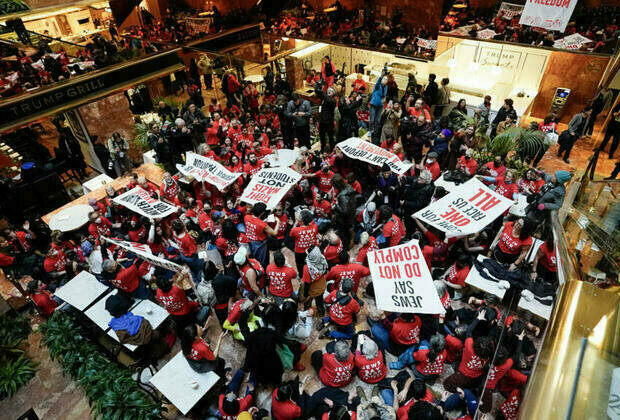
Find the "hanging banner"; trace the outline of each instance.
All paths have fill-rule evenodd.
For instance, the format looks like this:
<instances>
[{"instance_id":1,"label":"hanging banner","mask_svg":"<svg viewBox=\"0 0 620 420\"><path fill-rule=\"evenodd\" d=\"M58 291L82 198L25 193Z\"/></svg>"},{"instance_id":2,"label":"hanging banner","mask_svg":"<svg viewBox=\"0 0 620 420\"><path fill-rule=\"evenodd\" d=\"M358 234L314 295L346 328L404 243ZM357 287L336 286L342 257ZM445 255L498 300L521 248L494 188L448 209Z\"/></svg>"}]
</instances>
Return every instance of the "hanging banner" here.
<instances>
[{"instance_id":1,"label":"hanging banner","mask_svg":"<svg viewBox=\"0 0 620 420\"><path fill-rule=\"evenodd\" d=\"M204 181L213 185L222 191L235 181L242 174L231 172L221 164L211 159L189 151L186 154L186 165L177 164L176 167L183 175L192 177L199 181Z\"/></svg>"},{"instance_id":2,"label":"hanging banner","mask_svg":"<svg viewBox=\"0 0 620 420\"><path fill-rule=\"evenodd\" d=\"M185 20L188 32L192 35L198 34L202 33L207 34L210 32L210 28L213 22L213 17L201 18L189 18L189 17Z\"/></svg>"},{"instance_id":3,"label":"hanging banner","mask_svg":"<svg viewBox=\"0 0 620 420\"><path fill-rule=\"evenodd\" d=\"M153 255L149 247L143 244L120 240L102 237L103 240L122 248L136 255L137 257L146 261L150 264L156 266L176 272L181 271L183 267L164 258Z\"/></svg>"},{"instance_id":4,"label":"hanging banner","mask_svg":"<svg viewBox=\"0 0 620 420\"><path fill-rule=\"evenodd\" d=\"M578 33L576 33L555 41L553 47L556 48L561 49L576 50L580 49L582 45L592 42L589 38L585 37Z\"/></svg>"},{"instance_id":5,"label":"hanging banner","mask_svg":"<svg viewBox=\"0 0 620 420\"><path fill-rule=\"evenodd\" d=\"M164 218L177 211L175 206L165 203L151 197L148 192L138 186L114 198L113 202L123 206L143 216L151 218Z\"/></svg>"},{"instance_id":6,"label":"hanging banner","mask_svg":"<svg viewBox=\"0 0 620 420\"><path fill-rule=\"evenodd\" d=\"M480 231L502 214L513 205L513 201L491 190L476 178L472 178L439 200L420 210L414 216L419 220L429 224L446 233L448 237L469 235Z\"/></svg>"},{"instance_id":7,"label":"hanging banner","mask_svg":"<svg viewBox=\"0 0 620 420\"><path fill-rule=\"evenodd\" d=\"M503 11L503 18L510 20L516 16L521 15L524 9L524 5L514 4L510 3L502 2L499 9L498 14Z\"/></svg>"},{"instance_id":8,"label":"hanging banner","mask_svg":"<svg viewBox=\"0 0 620 420\"><path fill-rule=\"evenodd\" d=\"M265 168L253 175L250 182L245 189L240 199L244 202L254 204L261 202L265 203L268 209L273 209L282 199L292 186L298 183L301 179L301 175L290 168L286 167L277 167L275 168Z\"/></svg>"},{"instance_id":9,"label":"hanging banner","mask_svg":"<svg viewBox=\"0 0 620 420\"><path fill-rule=\"evenodd\" d=\"M423 48L434 50L436 49L437 45L437 40L429 40L421 38L417 38L417 45Z\"/></svg>"},{"instance_id":10,"label":"hanging banner","mask_svg":"<svg viewBox=\"0 0 620 420\"><path fill-rule=\"evenodd\" d=\"M578 0L527 0L522 14L520 19L519 24L543 28L552 31L564 32L569 22Z\"/></svg>"},{"instance_id":11,"label":"hanging banner","mask_svg":"<svg viewBox=\"0 0 620 420\"><path fill-rule=\"evenodd\" d=\"M430 314L444 314L445 310L436 291L431 274L428 268L417 240L413 240L407 243L388 248L375 250L368 253L368 261L374 288L377 308L385 311Z\"/></svg>"},{"instance_id":12,"label":"hanging banner","mask_svg":"<svg viewBox=\"0 0 620 420\"><path fill-rule=\"evenodd\" d=\"M411 168L412 164L402 162L399 157L387 150L373 144L360 138L352 137L335 145L340 148L345 155L353 159L360 160L378 166L383 166L384 163L388 165L393 172L401 175Z\"/></svg>"}]
</instances>

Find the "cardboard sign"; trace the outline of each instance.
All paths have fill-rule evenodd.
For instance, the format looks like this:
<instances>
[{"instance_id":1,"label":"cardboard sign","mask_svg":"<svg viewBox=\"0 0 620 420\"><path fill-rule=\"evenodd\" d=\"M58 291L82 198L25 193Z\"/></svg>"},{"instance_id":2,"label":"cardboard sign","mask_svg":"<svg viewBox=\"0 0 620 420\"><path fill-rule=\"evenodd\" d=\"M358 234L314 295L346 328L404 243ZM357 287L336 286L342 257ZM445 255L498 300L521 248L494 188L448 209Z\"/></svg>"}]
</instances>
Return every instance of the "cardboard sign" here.
<instances>
[{"instance_id":1,"label":"cardboard sign","mask_svg":"<svg viewBox=\"0 0 620 420\"><path fill-rule=\"evenodd\" d=\"M576 33L555 41L553 46L554 48L563 49L576 50L580 49L582 45L592 42L589 38L585 37L578 33Z\"/></svg>"},{"instance_id":2,"label":"cardboard sign","mask_svg":"<svg viewBox=\"0 0 620 420\"><path fill-rule=\"evenodd\" d=\"M274 168L263 168L259 172L252 176L251 180L245 189L240 199L244 202L254 204L261 202L265 203L268 209L273 209L282 199L292 186L298 183L301 179L301 175L290 168L286 167L278 167Z\"/></svg>"},{"instance_id":3,"label":"cardboard sign","mask_svg":"<svg viewBox=\"0 0 620 420\"><path fill-rule=\"evenodd\" d=\"M412 164L402 162L399 157L387 150L373 144L360 138L352 137L335 145L340 148L345 155L351 158L359 160L378 166L383 166L384 163L388 165L393 172L401 175L411 168Z\"/></svg>"},{"instance_id":4,"label":"cardboard sign","mask_svg":"<svg viewBox=\"0 0 620 420\"><path fill-rule=\"evenodd\" d=\"M437 40L429 40L421 38L417 38L417 45L420 47L428 49L435 50L437 46Z\"/></svg>"},{"instance_id":5,"label":"cardboard sign","mask_svg":"<svg viewBox=\"0 0 620 420\"><path fill-rule=\"evenodd\" d=\"M448 237L469 235L480 231L502 214L513 205L513 201L491 190L476 178L472 178L439 200L422 209L415 213L415 217L421 221L429 224L446 233Z\"/></svg>"},{"instance_id":6,"label":"cardboard sign","mask_svg":"<svg viewBox=\"0 0 620 420\"><path fill-rule=\"evenodd\" d=\"M514 17L522 14L525 5L514 4L510 3L502 2L499 9L498 14L503 11L503 18L510 20Z\"/></svg>"},{"instance_id":7,"label":"cardboard sign","mask_svg":"<svg viewBox=\"0 0 620 420\"><path fill-rule=\"evenodd\" d=\"M176 167L183 175L192 177L199 181L205 181L213 185L222 191L234 182L241 174L231 172L221 164L209 158L188 151L186 154L186 165L177 164Z\"/></svg>"},{"instance_id":8,"label":"cardboard sign","mask_svg":"<svg viewBox=\"0 0 620 420\"><path fill-rule=\"evenodd\" d=\"M158 200L151 197L148 192L138 186L114 198L113 202L123 206L143 216L151 218L164 218L177 211L176 207Z\"/></svg>"},{"instance_id":9,"label":"cardboard sign","mask_svg":"<svg viewBox=\"0 0 620 420\"><path fill-rule=\"evenodd\" d=\"M401 312L431 314L444 314L445 310L436 291L431 274L423 256L417 240L413 240L407 243L388 248L376 250L368 253L368 261L376 298L376 305L379 309L392 312Z\"/></svg>"},{"instance_id":10,"label":"cardboard sign","mask_svg":"<svg viewBox=\"0 0 620 420\"><path fill-rule=\"evenodd\" d=\"M552 31L557 31L564 32L577 3L577 0L527 0L522 14L520 19L519 24L542 28Z\"/></svg>"},{"instance_id":11,"label":"cardboard sign","mask_svg":"<svg viewBox=\"0 0 620 420\"><path fill-rule=\"evenodd\" d=\"M150 264L156 266L176 272L181 271L183 267L164 258L153 255L150 249L147 245L126 241L101 237L106 241L122 248L136 255L137 257L146 261Z\"/></svg>"}]
</instances>

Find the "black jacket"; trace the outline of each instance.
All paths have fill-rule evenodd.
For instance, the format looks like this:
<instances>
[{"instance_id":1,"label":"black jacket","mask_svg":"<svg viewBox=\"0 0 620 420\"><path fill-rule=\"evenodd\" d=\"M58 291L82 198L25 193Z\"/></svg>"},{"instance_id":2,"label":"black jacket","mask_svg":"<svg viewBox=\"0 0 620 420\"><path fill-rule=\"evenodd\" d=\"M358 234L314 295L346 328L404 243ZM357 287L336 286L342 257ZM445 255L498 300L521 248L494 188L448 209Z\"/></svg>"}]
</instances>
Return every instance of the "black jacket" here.
<instances>
[{"instance_id":1,"label":"black jacket","mask_svg":"<svg viewBox=\"0 0 620 420\"><path fill-rule=\"evenodd\" d=\"M517 114L514 108L512 107L508 110L507 110L502 106L500 108L493 121L492 124L495 128L501 122L505 120L507 116L510 116L513 121L516 122L517 120Z\"/></svg>"}]
</instances>

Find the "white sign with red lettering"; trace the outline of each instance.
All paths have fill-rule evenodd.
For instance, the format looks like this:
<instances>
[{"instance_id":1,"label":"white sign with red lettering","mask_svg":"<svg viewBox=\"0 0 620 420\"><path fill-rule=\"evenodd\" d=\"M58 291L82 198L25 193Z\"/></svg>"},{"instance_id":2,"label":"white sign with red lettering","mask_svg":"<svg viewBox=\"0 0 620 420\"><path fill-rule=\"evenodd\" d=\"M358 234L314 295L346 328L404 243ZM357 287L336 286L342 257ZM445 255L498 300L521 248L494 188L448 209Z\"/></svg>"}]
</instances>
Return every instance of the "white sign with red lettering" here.
<instances>
[{"instance_id":1,"label":"white sign with red lettering","mask_svg":"<svg viewBox=\"0 0 620 420\"><path fill-rule=\"evenodd\" d=\"M477 179L472 178L439 200L420 210L414 216L419 220L429 224L446 233L448 237L469 235L480 231L507 210L514 202L490 189Z\"/></svg>"},{"instance_id":2,"label":"white sign with red lettering","mask_svg":"<svg viewBox=\"0 0 620 420\"><path fill-rule=\"evenodd\" d=\"M273 168L266 168L262 169L252 177L249 183L243 192L240 200L247 203L254 204L261 202L266 204L268 209L273 209L282 199L292 186L298 183L301 179L301 175L292 169L287 167L277 167Z\"/></svg>"},{"instance_id":3,"label":"white sign with red lettering","mask_svg":"<svg viewBox=\"0 0 620 420\"><path fill-rule=\"evenodd\" d=\"M444 314L445 310L437 293L431 274L423 256L417 240L413 240L407 243L388 248L376 250L368 253L368 261L374 288L377 308L385 311L430 314Z\"/></svg>"},{"instance_id":4,"label":"white sign with red lettering","mask_svg":"<svg viewBox=\"0 0 620 420\"><path fill-rule=\"evenodd\" d=\"M192 177L199 181L205 181L215 186L221 191L233 183L241 174L231 172L221 164L209 158L188 151L186 154L186 165L177 164L176 167L183 175Z\"/></svg>"},{"instance_id":5,"label":"white sign with red lettering","mask_svg":"<svg viewBox=\"0 0 620 420\"><path fill-rule=\"evenodd\" d=\"M393 172L401 175L411 168L412 164L402 162L399 157L387 150L373 144L360 138L353 137L335 145L348 157L359 160L378 166L383 166L383 164L387 164Z\"/></svg>"},{"instance_id":6,"label":"white sign with red lettering","mask_svg":"<svg viewBox=\"0 0 620 420\"><path fill-rule=\"evenodd\" d=\"M428 49L435 50L437 46L437 40L430 40L421 38L417 38L417 42L416 42L419 47Z\"/></svg>"},{"instance_id":7,"label":"white sign with red lettering","mask_svg":"<svg viewBox=\"0 0 620 420\"><path fill-rule=\"evenodd\" d=\"M151 197L149 193L140 187L138 186L114 198L113 201L117 204L121 205L143 216L151 218L164 218L177 211L176 207L174 206Z\"/></svg>"},{"instance_id":8,"label":"white sign with red lettering","mask_svg":"<svg viewBox=\"0 0 620 420\"><path fill-rule=\"evenodd\" d=\"M146 261L150 264L164 268L173 271L177 272L181 271L183 267L164 258L153 255L149 247L146 245L138 243L102 237L103 240L122 248L136 255L137 257Z\"/></svg>"},{"instance_id":9,"label":"white sign with red lettering","mask_svg":"<svg viewBox=\"0 0 620 420\"><path fill-rule=\"evenodd\" d=\"M519 24L543 28L549 30L564 32L577 3L577 0L527 0L520 19Z\"/></svg>"}]
</instances>

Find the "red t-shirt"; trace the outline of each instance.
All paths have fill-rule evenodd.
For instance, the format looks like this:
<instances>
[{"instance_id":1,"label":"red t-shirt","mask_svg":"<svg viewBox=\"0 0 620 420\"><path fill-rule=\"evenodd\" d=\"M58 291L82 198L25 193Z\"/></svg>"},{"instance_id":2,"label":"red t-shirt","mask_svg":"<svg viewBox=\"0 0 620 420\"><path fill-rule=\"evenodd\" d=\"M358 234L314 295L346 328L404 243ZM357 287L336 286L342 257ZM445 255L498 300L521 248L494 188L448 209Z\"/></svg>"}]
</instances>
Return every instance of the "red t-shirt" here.
<instances>
[{"instance_id":1,"label":"red t-shirt","mask_svg":"<svg viewBox=\"0 0 620 420\"><path fill-rule=\"evenodd\" d=\"M287 266L279 267L275 264L269 264L266 270L266 274L269 284L269 290L272 295L285 298L290 297L293 292L292 280L297 276L297 272L292 268Z\"/></svg>"},{"instance_id":2,"label":"red t-shirt","mask_svg":"<svg viewBox=\"0 0 620 420\"><path fill-rule=\"evenodd\" d=\"M248 259L249 264L247 263L243 266L239 268L239 272L243 283L245 288L249 292L253 292L250 286L250 284L247 278L247 274L250 269L253 269L256 273L256 284L261 290L264 286L264 273L262 268L260 264L256 259Z\"/></svg>"},{"instance_id":3,"label":"red t-shirt","mask_svg":"<svg viewBox=\"0 0 620 420\"><path fill-rule=\"evenodd\" d=\"M387 241L388 237L390 241L390 246L394 246L398 245L405 234L405 228L401 220L398 216L394 215L384 224L383 230L383 234Z\"/></svg>"},{"instance_id":4,"label":"red t-shirt","mask_svg":"<svg viewBox=\"0 0 620 420\"><path fill-rule=\"evenodd\" d=\"M245 163L243 167L243 172L251 176L255 175L257 173L262 169L263 161L261 160L257 160L256 164L253 165L249 162Z\"/></svg>"},{"instance_id":5,"label":"red t-shirt","mask_svg":"<svg viewBox=\"0 0 620 420\"><path fill-rule=\"evenodd\" d=\"M512 368L513 362L512 358L508 358L504 363L498 366L494 365L489 368L486 384L486 388L493 391L496 387L500 379Z\"/></svg>"},{"instance_id":6,"label":"red t-shirt","mask_svg":"<svg viewBox=\"0 0 620 420\"><path fill-rule=\"evenodd\" d=\"M370 252L379 249L376 240L373 236L369 236L369 242L365 245L361 247L358 253L357 257L357 261L364 265L364 266L368 266L367 256L368 252Z\"/></svg>"},{"instance_id":7,"label":"red t-shirt","mask_svg":"<svg viewBox=\"0 0 620 420\"><path fill-rule=\"evenodd\" d=\"M450 364L458 360L464 346L462 341L456 337L450 335L446 335L445 340L446 338L446 344L445 348L447 351L446 359Z\"/></svg>"},{"instance_id":8,"label":"red t-shirt","mask_svg":"<svg viewBox=\"0 0 620 420\"><path fill-rule=\"evenodd\" d=\"M379 350L376 358L369 360L358 351L355 354L355 364L357 368L357 372L360 379L364 382L373 384L379 382L386 376L387 368L384 362L382 352Z\"/></svg>"},{"instance_id":9,"label":"red t-shirt","mask_svg":"<svg viewBox=\"0 0 620 420\"><path fill-rule=\"evenodd\" d=\"M352 380L352 371L354 367L354 357L351 353L345 362L341 362L336 359L334 354L328 353L324 353L322 361L323 363L319 373L320 380L327 386L338 387L346 386Z\"/></svg>"},{"instance_id":10,"label":"red t-shirt","mask_svg":"<svg viewBox=\"0 0 620 420\"><path fill-rule=\"evenodd\" d=\"M330 170L326 172L319 170L314 174L318 179L318 188L322 191L326 193L330 192L332 188L332 184L331 180L334 174L334 172Z\"/></svg>"},{"instance_id":11,"label":"red t-shirt","mask_svg":"<svg viewBox=\"0 0 620 420\"><path fill-rule=\"evenodd\" d=\"M557 272L557 260L556 258L555 247L549 245L549 244L546 240L539 248L539 252L541 253L541 257L539 259L539 263L548 270L552 272Z\"/></svg>"},{"instance_id":12,"label":"red t-shirt","mask_svg":"<svg viewBox=\"0 0 620 420\"><path fill-rule=\"evenodd\" d=\"M88 231L96 240L100 235L105 236L110 236L110 229L112 225L110 221L106 217L101 216L101 223L96 223L92 222L89 224Z\"/></svg>"},{"instance_id":13,"label":"red t-shirt","mask_svg":"<svg viewBox=\"0 0 620 420\"><path fill-rule=\"evenodd\" d=\"M414 122L421 114L425 117L426 121L431 121L430 114L424 107L417 109L413 106L408 109L408 113L414 118Z\"/></svg>"},{"instance_id":14,"label":"red t-shirt","mask_svg":"<svg viewBox=\"0 0 620 420\"><path fill-rule=\"evenodd\" d=\"M518 193L518 185L513 182L509 184L505 183L504 178L499 176L496 180L496 187L495 192L511 200L514 200L514 195Z\"/></svg>"},{"instance_id":15,"label":"red t-shirt","mask_svg":"<svg viewBox=\"0 0 620 420\"><path fill-rule=\"evenodd\" d=\"M468 161L465 156L461 156L459 160L460 165L465 168L467 174L472 175L476 174L477 168L477 161L471 157Z\"/></svg>"},{"instance_id":16,"label":"red t-shirt","mask_svg":"<svg viewBox=\"0 0 620 420\"><path fill-rule=\"evenodd\" d=\"M439 165L436 161L431 164L425 163L425 169L429 170L432 176L432 180L435 181L440 176L441 172L441 170Z\"/></svg>"},{"instance_id":17,"label":"red t-shirt","mask_svg":"<svg viewBox=\"0 0 620 420\"><path fill-rule=\"evenodd\" d=\"M316 241L318 234L318 227L314 221L307 226L298 226L292 229L289 234L290 237L294 238L295 247L294 249L296 253L305 253L307 249L308 249L316 245Z\"/></svg>"},{"instance_id":18,"label":"red t-shirt","mask_svg":"<svg viewBox=\"0 0 620 420\"><path fill-rule=\"evenodd\" d=\"M357 415L355 411L349 411L349 415L351 419L352 420L357 420ZM321 420L329 420L329 412L324 412L321 418Z\"/></svg>"},{"instance_id":19,"label":"red t-shirt","mask_svg":"<svg viewBox=\"0 0 620 420\"><path fill-rule=\"evenodd\" d=\"M483 374L485 367L488 361L487 359L483 359L476 355L474 351L473 338L470 337L465 340L462 358L458 369L460 373L469 378L476 378Z\"/></svg>"},{"instance_id":20,"label":"red t-shirt","mask_svg":"<svg viewBox=\"0 0 620 420\"><path fill-rule=\"evenodd\" d=\"M22 247L26 252L30 251L31 247L30 239L29 234L23 231L16 231L15 234L20 243Z\"/></svg>"},{"instance_id":21,"label":"red t-shirt","mask_svg":"<svg viewBox=\"0 0 620 420\"><path fill-rule=\"evenodd\" d=\"M191 237L186 231L185 234L182 238L173 233L173 237L181 251L184 256L189 257L193 255L197 252L197 245L193 237Z\"/></svg>"},{"instance_id":22,"label":"red t-shirt","mask_svg":"<svg viewBox=\"0 0 620 420\"><path fill-rule=\"evenodd\" d=\"M340 264L331 268L326 277L327 280L334 280L334 289L338 289L342 280L346 278L350 278L354 281L353 292L357 294L357 292L361 278L365 277L370 275L370 270L362 265L354 263L350 263L346 264Z\"/></svg>"},{"instance_id":23,"label":"red t-shirt","mask_svg":"<svg viewBox=\"0 0 620 420\"><path fill-rule=\"evenodd\" d=\"M393 323L390 332L390 338L400 345L412 345L418 342L421 324L421 320L416 314L413 322L408 322L401 318L397 318Z\"/></svg>"},{"instance_id":24,"label":"red t-shirt","mask_svg":"<svg viewBox=\"0 0 620 420\"><path fill-rule=\"evenodd\" d=\"M330 310L330 319L337 324L344 326L352 324L353 320L353 315L360 311L360 306L358 302L353 298L345 305L341 305L336 299L336 297L338 290L333 290L325 299L325 303L331 303Z\"/></svg>"},{"instance_id":25,"label":"red t-shirt","mask_svg":"<svg viewBox=\"0 0 620 420\"><path fill-rule=\"evenodd\" d=\"M329 244L325 249L323 253L326 259L329 263L334 263L338 261L338 256L339 254L343 249L341 240L339 240L337 245L335 245Z\"/></svg>"},{"instance_id":26,"label":"red t-shirt","mask_svg":"<svg viewBox=\"0 0 620 420\"><path fill-rule=\"evenodd\" d=\"M139 277L138 268L134 265L129 266L131 267L126 268L122 268L117 275L115 279L109 280L113 285L119 289L125 292L130 293L137 289L139 285Z\"/></svg>"},{"instance_id":27,"label":"red t-shirt","mask_svg":"<svg viewBox=\"0 0 620 420\"><path fill-rule=\"evenodd\" d=\"M515 389L504 402L500 405L499 410L503 415L506 420L517 420L520 402L520 391L517 389Z\"/></svg>"},{"instance_id":28,"label":"red t-shirt","mask_svg":"<svg viewBox=\"0 0 620 420\"><path fill-rule=\"evenodd\" d=\"M57 272L61 272L65 271L67 260L64 254L61 250L58 250L58 254L54 257L49 256L45 258L43 263L44 269L47 273ZM12 259L11 262L12 265Z\"/></svg>"},{"instance_id":29,"label":"red t-shirt","mask_svg":"<svg viewBox=\"0 0 620 420\"><path fill-rule=\"evenodd\" d=\"M499 382L499 391L503 393L509 393L513 391L522 387L528 380L528 376L521 372L515 369L511 368L501 379Z\"/></svg>"},{"instance_id":30,"label":"red t-shirt","mask_svg":"<svg viewBox=\"0 0 620 420\"><path fill-rule=\"evenodd\" d=\"M201 338L197 338L193 343L190 353L187 357L196 361L204 359L210 361L215 360L215 356L211 349L210 349L209 345L205 340Z\"/></svg>"},{"instance_id":31,"label":"red t-shirt","mask_svg":"<svg viewBox=\"0 0 620 420\"><path fill-rule=\"evenodd\" d=\"M444 370L444 365L446 358L448 352L444 349L441 353L440 352L432 363L428 357L429 349L422 349L424 350L419 350L414 353L414 359L417 363L416 364L416 369L424 375L441 375Z\"/></svg>"},{"instance_id":32,"label":"red t-shirt","mask_svg":"<svg viewBox=\"0 0 620 420\"><path fill-rule=\"evenodd\" d=\"M218 404L218 408L220 412L222 420L236 420L239 413L246 411L251 407L253 403L253 399L252 394L249 394L243 398L236 398L239 403L239 411L236 413L228 413L223 410L223 400L227 397L223 394L220 394Z\"/></svg>"},{"instance_id":33,"label":"red t-shirt","mask_svg":"<svg viewBox=\"0 0 620 420\"><path fill-rule=\"evenodd\" d=\"M164 199L170 202L174 202L174 200L177 196L179 191L179 187L177 183L178 179L178 176L173 176L173 181L170 185L166 185L164 181L160 187L160 196Z\"/></svg>"},{"instance_id":34,"label":"red t-shirt","mask_svg":"<svg viewBox=\"0 0 620 420\"><path fill-rule=\"evenodd\" d=\"M188 314L191 311L198 306L198 303L193 301L189 301L184 290L175 285L174 284L168 293L164 292L160 289L157 290L156 297L159 302L171 315L180 316Z\"/></svg>"},{"instance_id":35,"label":"red t-shirt","mask_svg":"<svg viewBox=\"0 0 620 420\"><path fill-rule=\"evenodd\" d=\"M466 266L460 269L457 267L455 262L450 268L446 277L447 282L465 287L465 281L470 271L470 267Z\"/></svg>"},{"instance_id":36,"label":"red t-shirt","mask_svg":"<svg viewBox=\"0 0 620 420\"><path fill-rule=\"evenodd\" d=\"M275 420L293 420L297 418L300 418L302 414L301 407L297 405L294 401L290 400L284 401L278 401L277 399L278 387L272 392L272 403L271 408L273 416Z\"/></svg>"},{"instance_id":37,"label":"red t-shirt","mask_svg":"<svg viewBox=\"0 0 620 420\"><path fill-rule=\"evenodd\" d=\"M488 162L485 166L487 169L491 176L498 177L504 177L504 176L506 172L506 167L502 164L499 165L501 166L496 167L494 162L492 161L493 162Z\"/></svg>"},{"instance_id":38,"label":"red t-shirt","mask_svg":"<svg viewBox=\"0 0 620 420\"><path fill-rule=\"evenodd\" d=\"M500 250L504 253L514 255L519 254L522 250L524 248L531 246L532 242L532 237L527 237L526 239L522 240L513 236L512 233L514 225L514 222L507 222L501 235L498 244Z\"/></svg>"},{"instance_id":39,"label":"red t-shirt","mask_svg":"<svg viewBox=\"0 0 620 420\"><path fill-rule=\"evenodd\" d=\"M411 399L398 409L396 414L398 420L408 420L409 409L418 401L414 399ZM433 404L434 398L432 392L427 387L425 395L420 401L426 401Z\"/></svg>"},{"instance_id":40,"label":"red t-shirt","mask_svg":"<svg viewBox=\"0 0 620 420\"><path fill-rule=\"evenodd\" d=\"M244 222L246 230L246 235L249 241L262 241L266 240L267 236L264 230L267 225L266 222L253 215L244 215Z\"/></svg>"},{"instance_id":41,"label":"red t-shirt","mask_svg":"<svg viewBox=\"0 0 620 420\"><path fill-rule=\"evenodd\" d=\"M58 305L58 303L52 299L48 293L44 291L38 293L34 293L30 295L31 298L36 305L42 312L46 316L50 316Z\"/></svg>"}]
</instances>

